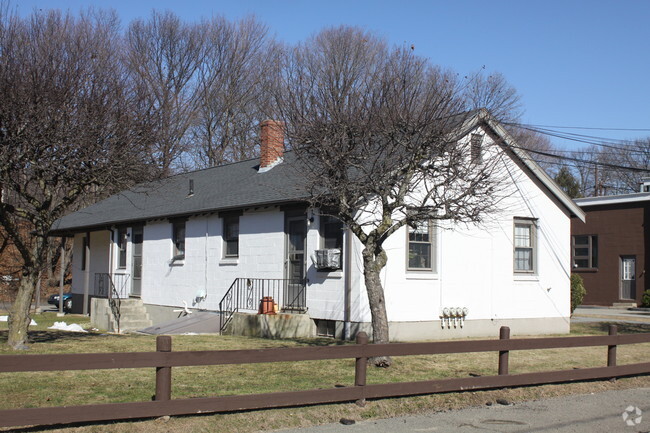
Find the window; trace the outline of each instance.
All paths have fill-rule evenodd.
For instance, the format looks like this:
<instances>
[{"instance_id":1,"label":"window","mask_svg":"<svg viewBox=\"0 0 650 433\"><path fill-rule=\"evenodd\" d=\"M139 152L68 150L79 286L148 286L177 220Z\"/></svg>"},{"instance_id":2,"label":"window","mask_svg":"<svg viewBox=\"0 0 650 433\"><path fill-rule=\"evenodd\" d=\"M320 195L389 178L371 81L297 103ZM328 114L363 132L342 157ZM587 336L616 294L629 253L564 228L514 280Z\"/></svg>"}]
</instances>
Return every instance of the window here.
<instances>
[{"instance_id":1,"label":"window","mask_svg":"<svg viewBox=\"0 0 650 433\"><path fill-rule=\"evenodd\" d=\"M173 259L174 260L183 260L185 257L185 249L186 227L186 221L176 221L172 223Z\"/></svg>"},{"instance_id":2,"label":"window","mask_svg":"<svg viewBox=\"0 0 650 433\"><path fill-rule=\"evenodd\" d=\"M342 249L343 241L343 225L340 220L332 216L321 216L320 225L321 247L325 249Z\"/></svg>"},{"instance_id":3,"label":"window","mask_svg":"<svg viewBox=\"0 0 650 433\"><path fill-rule=\"evenodd\" d=\"M471 134L470 144L471 148L470 147L471 159L472 164L482 164L482 147L483 135L479 134Z\"/></svg>"},{"instance_id":4,"label":"window","mask_svg":"<svg viewBox=\"0 0 650 433\"><path fill-rule=\"evenodd\" d=\"M514 269L515 273L536 273L536 231L537 229L535 220L531 219L514 219Z\"/></svg>"},{"instance_id":5,"label":"window","mask_svg":"<svg viewBox=\"0 0 650 433\"><path fill-rule=\"evenodd\" d=\"M573 267L576 268L582 268L586 269L598 267L598 236L594 235L578 235L572 237L572 245Z\"/></svg>"},{"instance_id":6,"label":"window","mask_svg":"<svg viewBox=\"0 0 650 433\"><path fill-rule=\"evenodd\" d=\"M314 319L316 324L316 330L317 336L327 337L334 338L336 334L336 323L334 320Z\"/></svg>"},{"instance_id":7,"label":"window","mask_svg":"<svg viewBox=\"0 0 650 433\"><path fill-rule=\"evenodd\" d=\"M228 216L223 218L224 227L223 228L224 250L224 257L229 258L234 257L238 257L239 253L239 216Z\"/></svg>"},{"instance_id":8,"label":"window","mask_svg":"<svg viewBox=\"0 0 650 433\"><path fill-rule=\"evenodd\" d=\"M343 235L343 223L335 217L327 215L321 215L319 230L321 241L320 240L321 249L330 250L339 250L337 251L316 251L316 269L320 271L325 271L338 270L342 269Z\"/></svg>"},{"instance_id":9,"label":"window","mask_svg":"<svg viewBox=\"0 0 650 433\"><path fill-rule=\"evenodd\" d=\"M117 234L118 258L118 268L122 269L126 268L127 248L127 228L119 228Z\"/></svg>"},{"instance_id":10,"label":"window","mask_svg":"<svg viewBox=\"0 0 650 433\"><path fill-rule=\"evenodd\" d=\"M435 236L433 224L429 221L423 221L417 223L415 227L408 226L408 258L407 269L412 270L434 270L435 258L434 254Z\"/></svg>"}]
</instances>

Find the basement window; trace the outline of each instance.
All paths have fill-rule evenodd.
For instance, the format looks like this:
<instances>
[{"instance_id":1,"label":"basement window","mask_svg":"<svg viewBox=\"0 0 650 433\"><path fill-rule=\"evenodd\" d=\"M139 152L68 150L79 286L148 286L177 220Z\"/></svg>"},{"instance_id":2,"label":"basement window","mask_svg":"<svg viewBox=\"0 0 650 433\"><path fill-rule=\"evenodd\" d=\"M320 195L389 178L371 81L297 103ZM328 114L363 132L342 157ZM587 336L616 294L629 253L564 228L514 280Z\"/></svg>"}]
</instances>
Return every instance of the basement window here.
<instances>
[{"instance_id":1,"label":"basement window","mask_svg":"<svg viewBox=\"0 0 650 433\"><path fill-rule=\"evenodd\" d=\"M317 336L323 337L334 338L336 329L336 321L333 320L315 319Z\"/></svg>"}]
</instances>

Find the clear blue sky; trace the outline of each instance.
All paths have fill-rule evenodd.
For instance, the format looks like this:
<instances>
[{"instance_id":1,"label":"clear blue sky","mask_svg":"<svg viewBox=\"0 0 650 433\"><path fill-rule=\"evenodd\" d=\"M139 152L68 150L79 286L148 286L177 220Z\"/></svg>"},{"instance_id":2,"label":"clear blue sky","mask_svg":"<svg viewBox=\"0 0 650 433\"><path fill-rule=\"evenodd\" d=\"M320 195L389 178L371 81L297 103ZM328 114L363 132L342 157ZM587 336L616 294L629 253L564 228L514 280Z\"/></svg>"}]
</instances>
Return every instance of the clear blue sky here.
<instances>
[{"instance_id":1,"label":"clear blue sky","mask_svg":"<svg viewBox=\"0 0 650 433\"><path fill-rule=\"evenodd\" d=\"M153 9L173 11L189 21L220 14L231 20L253 14L268 26L278 39L291 43L303 40L324 27L342 24L355 25L375 32L395 44L413 44L418 54L428 57L435 63L466 75L485 66L488 72L500 71L522 96L525 110L523 122L538 125L574 126L608 128L647 129L647 131L570 131L615 139L628 139L650 136L650 0L606 1L602 0L490 1L458 0L415 1L305 0L226 0L156 0L13 0L11 4L24 16L36 8L68 9L74 12L89 6L116 9L125 27L133 18L148 17ZM570 148L579 144L555 140L556 144Z\"/></svg>"}]
</instances>

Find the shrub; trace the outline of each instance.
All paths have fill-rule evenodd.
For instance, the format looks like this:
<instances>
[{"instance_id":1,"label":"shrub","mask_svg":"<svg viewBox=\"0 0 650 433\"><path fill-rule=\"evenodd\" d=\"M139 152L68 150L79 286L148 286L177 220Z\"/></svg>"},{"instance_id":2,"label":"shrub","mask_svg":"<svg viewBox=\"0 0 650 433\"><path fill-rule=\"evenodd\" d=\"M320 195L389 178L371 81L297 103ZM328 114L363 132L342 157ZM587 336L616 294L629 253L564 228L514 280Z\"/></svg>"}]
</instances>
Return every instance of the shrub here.
<instances>
[{"instance_id":1,"label":"shrub","mask_svg":"<svg viewBox=\"0 0 650 433\"><path fill-rule=\"evenodd\" d=\"M573 313L577 306L579 306L582 302L586 293L586 290L584 286L583 279L580 275L572 274L570 279L571 291L571 314Z\"/></svg>"},{"instance_id":2,"label":"shrub","mask_svg":"<svg viewBox=\"0 0 650 433\"><path fill-rule=\"evenodd\" d=\"M642 307L650 307L650 289L644 291L642 298Z\"/></svg>"}]
</instances>

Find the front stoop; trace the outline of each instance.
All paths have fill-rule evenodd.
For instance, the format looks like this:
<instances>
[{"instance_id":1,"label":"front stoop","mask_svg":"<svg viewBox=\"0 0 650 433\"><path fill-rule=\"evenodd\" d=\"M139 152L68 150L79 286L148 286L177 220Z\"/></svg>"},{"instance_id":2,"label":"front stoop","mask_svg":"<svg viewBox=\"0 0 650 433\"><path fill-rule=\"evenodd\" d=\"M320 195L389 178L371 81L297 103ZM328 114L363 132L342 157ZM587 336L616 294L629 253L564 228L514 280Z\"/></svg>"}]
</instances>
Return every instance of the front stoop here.
<instances>
[{"instance_id":1,"label":"front stoop","mask_svg":"<svg viewBox=\"0 0 650 433\"><path fill-rule=\"evenodd\" d=\"M129 299L121 299L120 306L120 312L119 331L122 332L134 331L152 326L152 322L147 312L141 299L131 298ZM117 332L117 324L113 315L109 313L109 329L113 332Z\"/></svg>"},{"instance_id":2,"label":"front stoop","mask_svg":"<svg viewBox=\"0 0 650 433\"><path fill-rule=\"evenodd\" d=\"M141 299L134 298L120 299L120 310L119 331L120 333L142 329L152 326L152 322L147 312ZM118 327L117 322L113 315L107 298L94 298L92 308L91 321L94 326L100 329L104 329L110 332L118 332Z\"/></svg>"},{"instance_id":3,"label":"front stoop","mask_svg":"<svg viewBox=\"0 0 650 433\"><path fill-rule=\"evenodd\" d=\"M637 307L637 303L633 301L629 301L631 302L616 302L612 304L612 307L615 308L635 308Z\"/></svg>"}]
</instances>

